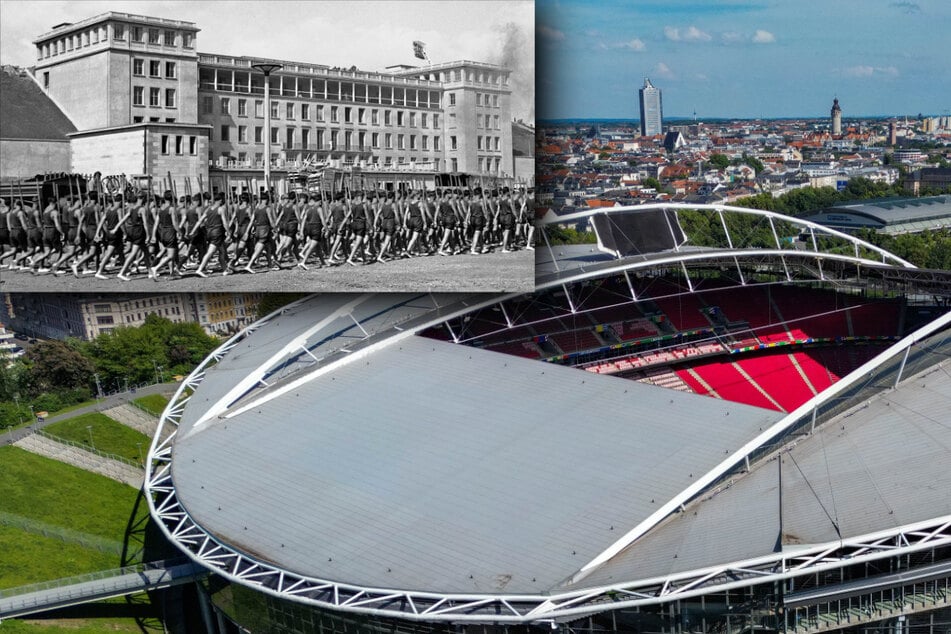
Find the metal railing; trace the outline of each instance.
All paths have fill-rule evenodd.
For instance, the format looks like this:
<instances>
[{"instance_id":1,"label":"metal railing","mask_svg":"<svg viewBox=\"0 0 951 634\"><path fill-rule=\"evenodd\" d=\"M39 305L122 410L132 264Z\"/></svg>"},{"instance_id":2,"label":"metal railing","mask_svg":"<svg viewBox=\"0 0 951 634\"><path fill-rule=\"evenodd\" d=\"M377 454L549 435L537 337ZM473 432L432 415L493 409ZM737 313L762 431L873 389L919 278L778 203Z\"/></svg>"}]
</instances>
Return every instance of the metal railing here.
<instances>
[{"instance_id":1,"label":"metal railing","mask_svg":"<svg viewBox=\"0 0 951 634\"><path fill-rule=\"evenodd\" d=\"M55 442L93 454L101 458L116 461L138 469L143 469L144 467L140 462L128 459L118 455L99 450L89 445L64 438L40 429L36 429L34 433Z\"/></svg>"},{"instance_id":2,"label":"metal railing","mask_svg":"<svg viewBox=\"0 0 951 634\"><path fill-rule=\"evenodd\" d=\"M35 535L39 535L66 543L77 544L81 546L107 554L122 555L124 547L121 542L49 524L11 513L0 511L0 525L12 527Z\"/></svg>"},{"instance_id":3,"label":"metal railing","mask_svg":"<svg viewBox=\"0 0 951 634\"><path fill-rule=\"evenodd\" d=\"M189 563L189 559L185 557L149 562L113 569L99 571L5 589L0 589L0 599L29 594L42 591L58 589L98 580L107 579L154 570L168 569L175 566Z\"/></svg>"}]
</instances>

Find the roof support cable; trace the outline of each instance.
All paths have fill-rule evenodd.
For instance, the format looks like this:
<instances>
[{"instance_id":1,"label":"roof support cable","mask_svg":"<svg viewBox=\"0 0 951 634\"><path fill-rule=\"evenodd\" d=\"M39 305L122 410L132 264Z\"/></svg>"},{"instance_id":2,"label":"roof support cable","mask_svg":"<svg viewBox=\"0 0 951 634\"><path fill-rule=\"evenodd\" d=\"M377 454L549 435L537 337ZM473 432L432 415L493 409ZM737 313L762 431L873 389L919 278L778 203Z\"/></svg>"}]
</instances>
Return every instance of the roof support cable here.
<instances>
[{"instance_id":1,"label":"roof support cable","mask_svg":"<svg viewBox=\"0 0 951 634\"><path fill-rule=\"evenodd\" d=\"M565 293L565 295L569 305L570 311L572 314L576 313L576 308L572 299L571 294L567 285L563 284L562 287Z\"/></svg>"},{"instance_id":2,"label":"roof support cable","mask_svg":"<svg viewBox=\"0 0 951 634\"><path fill-rule=\"evenodd\" d=\"M821 446L827 474L827 479L829 486L830 497L833 509L833 513L835 520L833 524L841 542L842 536L838 528L839 522L832 483L831 472L827 452L824 443L824 435L821 431L819 434L820 446Z\"/></svg>"},{"instance_id":3,"label":"roof support cable","mask_svg":"<svg viewBox=\"0 0 951 634\"><path fill-rule=\"evenodd\" d=\"M513 328L513 323L505 307L505 301L499 303L500 309L506 322L507 328Z\"/></svg>"},{"instance_id":4,"label":"roof support cable","mask_svg":"<svg viewBox=\"0 0 951 634\"><path fill-rule=\"evenodd\" d=\"M370 336L359 321L354 317L352 312L350 312L349 315L351 319L364 335L364 338L369 338Z\"/></svg>"},{"instance_id":5,"label":"roof support cable","mask_svg":"<svg viewBox=\"0 0 951 634\"><path fill-rule=\"evenodd\" d=\"M558 262L553 251L551 243L550 243L547 231L547 227L542 227L541 233L544 239L549 252L550 257L556 271L561 271L560 267L558 266Z\"/></svg>"},{"instance_id":6,"label":"roof support cable","mask_svg":"<svg viewBox=\"0 0 951 634\"><path fill-rule=\"evenodd\" d=\"M819 504L821 508L832 525L836 533L841 541L841 533L837 523L824 504L810 481L802 470L791 451L788 455L801 476L806 483L809 489Z\"/></svg>"},{"instance_id":7,"label":"roof support cable","mask_svg":"<svg viewBox=\"0 0 951 634\"><path fill-rule=\"evenodd\" d=\"M668 209L664 208L662 211L669 230L672 238L672 242L674 246L674 250L678 252L680 251L680 244L669 218L668 213Z\"/></svg>"},{"instance_id":8,"label":"roof support cable","mask_svg":"<svg viewBox=\"0 0 951 634\"><path fill-rule=\"evenodd\" d=\"M632 301L638 301L631 278L630 279L629 271L625 269L623 273L629 289Z\"/></svg>"}]
</instances>

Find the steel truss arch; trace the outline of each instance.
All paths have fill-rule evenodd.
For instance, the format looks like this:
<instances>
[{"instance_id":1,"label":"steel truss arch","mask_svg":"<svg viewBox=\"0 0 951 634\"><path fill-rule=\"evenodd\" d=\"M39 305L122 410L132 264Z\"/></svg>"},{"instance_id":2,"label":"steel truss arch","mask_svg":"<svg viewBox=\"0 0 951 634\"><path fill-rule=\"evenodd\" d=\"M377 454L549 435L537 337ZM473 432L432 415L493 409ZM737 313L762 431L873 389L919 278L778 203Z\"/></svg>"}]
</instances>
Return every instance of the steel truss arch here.
<instances>
[{"instance_id":1,"label":"steel truss arch","mask_svg":"<svg viewBox=\"0 0 951 634\"><path fill-rule=\"evenodd\" d=\"M171 473L173 440L186 405L211 368L230 353L239 343L287 309L304 302L305 298L252 324L221 345L184 380L161 417L146 463L145 491L150 510L165 535L195 561L219 575L275 597L322 608L414 621L467 623L539 623L571 620L611 609L657 604L722 590L763 584L869 561L951 545L951 515L833 542L800 547L794 550L661 577L537 595L443 593L390 588L366 587L294 573L257 558L219 540L194 520L178 499ZM704 485L689 487L666 505L667 511L652 515L578 572L582 573L600 565L684 504L700 495L707 487L769 441L806 421L817 408L861 380L865 375L908 351L912 346L951 324L951 311L895 344L779 421L702 477ZM478 307L468 306L439 314L437 318L412 330L416 331ZM518 294L489 299L481 304L488 307ZM166 424L173 430L163 438Z\"/></svg>"},{"instance_id":2,"label":"steel truss arch","mask_svg":"<svg viewBox=\"0 0 951 634\"><path fill-rule=\"evenodd\" d=\"M882 248L848 234L805 219L792 217L776 212L736 206L715 204L664 203L651 203L649 204L591 209L550 218L540 223L541 227L584 220L592 221L596 217L607 217L615 215L647 213L653 211L673 210L675 212L682 210L698 211L717 215L725 233L730 250L735 248L731 234L723 216L724 212L754 216L766 219L770 224L777 249L788 255L793 249L783 249L775 228L775 221L788 223L807 231L810 235L813 251L807 251L815 257L829 255L818 248L816 236L824 236L846 241L852 245L856 259L869 261L859 257L860 248L879 254L882 263L907 268L916 268L913 264ZM621 254L604 246L598 234L598 246L601 251L622 258ZM680 252L682 247L675 242L673 251ZM552 262L558 263L552 252ZM671 226L672 238L674 233Z\"/></svg>"}]
</instances>

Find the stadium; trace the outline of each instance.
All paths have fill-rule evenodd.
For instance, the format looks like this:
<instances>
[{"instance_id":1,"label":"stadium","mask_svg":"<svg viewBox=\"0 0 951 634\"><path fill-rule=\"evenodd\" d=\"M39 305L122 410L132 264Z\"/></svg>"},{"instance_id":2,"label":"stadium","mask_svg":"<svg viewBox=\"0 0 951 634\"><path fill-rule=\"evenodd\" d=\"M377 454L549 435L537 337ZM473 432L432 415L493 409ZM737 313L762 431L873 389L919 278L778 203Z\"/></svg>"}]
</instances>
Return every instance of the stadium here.
<instances>
[{"instance_id":1,"label":"stadium","mask_svg":"<svg viewBox=\"0 0 951 634\"><path fill-rule=\"evenodd\" d=\"M543 228L534 293L505 295L357 294L308 297L278 310L226 342L184 381L165 413L149 454L145 488L153 516L171 541L214 574L206 587L217 609L244 631L562 631L693 632L948 632L951 595L951 375L948 371L951 273L919 270L884 250L819 225L768 212L722 206L651 205L567 214ZM588 222L598 243L555 245L565 225ZM213 594L225 585L234 593L229 606L215 603Z\"/></svg>"}]
</instances>

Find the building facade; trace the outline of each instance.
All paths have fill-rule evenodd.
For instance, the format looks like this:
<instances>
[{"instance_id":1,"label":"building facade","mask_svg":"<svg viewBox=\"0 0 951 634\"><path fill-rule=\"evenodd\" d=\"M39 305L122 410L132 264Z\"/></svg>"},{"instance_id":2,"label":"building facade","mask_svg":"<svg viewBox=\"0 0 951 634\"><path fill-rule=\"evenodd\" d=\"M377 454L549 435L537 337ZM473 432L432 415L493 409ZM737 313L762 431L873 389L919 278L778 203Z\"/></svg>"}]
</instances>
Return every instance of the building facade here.
<instances>
[{"instance_id":1,"label":"building facade","mask_svg":"<svg viewBox=\"0 0 951 634\"><path fill-rule=\"evenodd\" d=\"M420 67L396 66L379 73L310 63L202 53L197 50L198 27L194 23L111 11L82 21L57 25L34 40L37 57L35 80L75 123L73 171L171 177L179 189L212 179L223 185L226 177L257 190L266 160L270 161L272 180L281 181L289 172L317 162L338 167L352 166L367 169L419 170L513 176L510 70L494 64L464 60ZM253 67L264 62L279 66L269 76L270 104L264 104L264 74ZM270 130L265 130L265 107L270 111ZM265 157L265 141L270 140L270 157Z\"/></svg>"},{"instance_id":2,"label":"building facade","mask_svg":"<svg viewBox=\"0 0 951 634\"><path fill-rule=\"evenodd\" d=\"M640 132L641 136L652 136L662 134L663 128L662 99L661 90L653 86L649 78L645 78L643 87L639 88Z\"/></svg>"}]
</instances>

